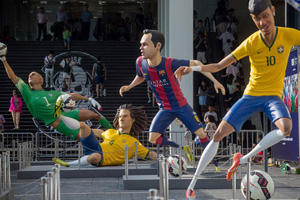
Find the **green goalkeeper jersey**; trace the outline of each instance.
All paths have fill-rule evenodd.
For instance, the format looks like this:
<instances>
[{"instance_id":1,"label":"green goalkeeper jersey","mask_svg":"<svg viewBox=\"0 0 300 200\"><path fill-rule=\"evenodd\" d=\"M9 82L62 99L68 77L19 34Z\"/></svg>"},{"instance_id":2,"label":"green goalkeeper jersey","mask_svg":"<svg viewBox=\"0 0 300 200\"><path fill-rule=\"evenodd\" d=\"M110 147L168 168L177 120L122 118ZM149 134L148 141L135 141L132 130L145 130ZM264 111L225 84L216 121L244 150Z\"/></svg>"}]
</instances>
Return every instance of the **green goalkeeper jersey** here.
<instances>
[{"instance_id":1,"label":"green goalkeeper jersey","mask_svg":"<svg viewBox=\"0 0 300 200\"><path fill-rule=\"evenodd\" d=\"M53 122L58 118L53 116L53 115L55 108L56 101L59 96L64 93L54 90L49 91L41 90L32 90L20 77L16 85L16 86L19 90L26 105L31 114L37 119L42 121L47 125L51 124Z\"/></svg>"}]
</instances>

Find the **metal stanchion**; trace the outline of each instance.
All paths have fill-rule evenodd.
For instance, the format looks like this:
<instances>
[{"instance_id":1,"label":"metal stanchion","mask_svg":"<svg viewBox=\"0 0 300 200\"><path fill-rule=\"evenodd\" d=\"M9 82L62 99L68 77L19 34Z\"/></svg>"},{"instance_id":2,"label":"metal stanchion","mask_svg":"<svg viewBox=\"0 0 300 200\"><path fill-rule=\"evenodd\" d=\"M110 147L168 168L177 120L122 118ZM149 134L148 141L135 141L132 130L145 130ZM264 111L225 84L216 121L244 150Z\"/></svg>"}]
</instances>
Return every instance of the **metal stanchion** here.
<instances>
[{"instance_id":1,"label":"metal stanchion","mask_svg":"<svg viewBox=\"0 0 300 200\"><path fill-rule=\"evenodd\" d=\"M229 143L229 148L230 162L230 167L232 164L232 159L231 158L233 154L233 147L232 143Z\"/></svg>"},{"instance_id":2,"label":"metal stanchion","mask_svg":"<svg viewBox=\"0 0 300 200\"><path fill-rule=\"evenodd\" d=\"M0 155L0 196L2 193L2 168L3 170L2 165L2 155Z\"/></svg>"},{"instance_id":3,"label":"metal stanchion","mask_svg":"<svg viewBox=\"0 0 300 200\"><path fill-rule=\"evenodd\" d=\"M59 158L59 142L58 138L56 138L55 143L55 157L58 158Z\"/></svg>"},{"instance_id":4,"label":"metal stanchion","mask_svg":"<svg viewBox=\"0 0 300 200\"><path fill-rule=\"evenodd\" d=\"M32 166L31 165L31 161L33 157L33 149L32 151L33 147L32 141L29 141L29 158L28 162L29 160L28 167Z\"/></svg>"},{"instance_id":5,"label":"metal stanchion","mask_svg":"<svg viewBox=\"0 0 300 200\"><path fill-rule=\"evenodd\" d=\"M134 162L135 160L135 166L137 170L138 168L138 144L136 140L135 145L135 157Z\"/></svg>"},{"instance_id":6,"label":"metal stanchion","mask_svg":"<svg viewBox=\"0 0 300 200\"><path fill-rule=\"evenodd\" d=\"M4 191L6 190L7 186L6 187L7 179L6 181L7 177L7 163L6 156L6 152L3 152L2 154L3 168L3 187Z\"/></svg>"},{"instance_id":7,"label":"metal stanchion","mask_svg":"<svg viewBox=\"0 0 300 200\"><path fill-rule=\"evenodd\" d=\"M251 165L249 157L247 160L248 164L247 162L247 188L246 199L249 200L250 200L250 177Z\"/></svg>"},{"instance_id":8,"label":"metal stanchion","mask_svg":"<svg viewBox=\"0 0 300 200\"><path fill-rule=\"evenodd\" d=\"M22 164L23 170L26 166L26 159L24 158L26 158L25 154L25 150L26 148L24 144L23 143L21 147L22 149L22 155L21 153L22 160Z\"/></svg>"},{"instance_id":9,"label":"metal stanchion","mask_svg":"<svg viewBox=\"0 0 300 200\"><path fill-rule=\"evenodd\" d=\"M195 156L196 152L195 154L196 151L195 142L192 142L193 155L193 159L192 164L193 168L196 168L196 163L195 159L196 155Z\"/></svg>"},{"instance_id":10,"label":"metal stanchion","mask_svg":"<svg viewBox=\"0 0 300 200\"><path fill-rule=\"evenodd\" d=\"M57 192L56 190L57 196L57 200L60 200L60 165L59 164L55 164L55 166L57 170L56 177L57 175Z\"/></svg>"},{"instance_id":11,"label":"metal stanchion","mask_svg":"<svg viewBox=\"0 0 300 200\"><path fill-rule=\"evenodd\" d=\"M12 143L12 151L13 163L15 163L15 140L13 140Z\"/></svg>"},{"instance_id":12,"label":"metal stanchion","mask_svg":"<svg viewBox=\"0 0 300 200\"><path fill-rule=\"evenodd\" d=\"M49 196L48 194L50 200L53 200L54 198L54 191L53 193L54 189L54 180L53 182L54 177L54 173L52 172L47 172L48 182L48 192Z\"/></svg>"},{"instance_id":13,"label":"metal stanchion","mask_svg":"<svg viewBox=\"0 0 300 200\"><path fill-rule=\"evenodd\" d=\"M164 164L163 162L164 169L163 167L164 173L163 173L164 175L164 198L165 200L169 200L169 186L168 171L168 162L167 158L164 158Z\"/></svg>"},{"instance_id":14,"label":"metal stanchion","mask_svg":"<svg viewBox=\"0 0 300 200\"><path fill-rule=\"evenodd\" d=\"M156 200L157 198L157 189L149 189L148 192L149 192L149 196L148 199L151 200Z\"/></svg>"},{"instance_id":15,"label":"metal stanchion","mask_svg":"<svg viewBox=\"0 0 300 200\"><path fill-rule=\"evenodd\" d=\"M239 178L242 178L242 170L240 166L238 169ZM241 153L242 153L242 149L240 144L238 147L238 152Z\"/></svg>"},{"instance_id":16,"label":"metal stanchion","mask_svg":"<svg viewBox=\"0 0 300 200\"><path fill-rule=\"evenodd\" d=\"M17 143L18 155L17 154L18 158L19 166L19 170L23 169L22 168L22 155L21 157L22 153L22 149L20 143Z\"/></svg>"},{"instance_id":17,"label":"metal stanchion","mask_svg":"<svg viewBox=\"0 0 300 200\"><path fill-rule=\"evenodd\" d=\"M80 170L81 162L80 157L81 159L81 144L82 143L78 142L78 170Z\"/></svg>"},{"instance_id":18,"label":"metal stanchion","mask_svg":"<svg viewBox=\"0 0 300 200\"><path fill-rule=\"evenodd\" d=\"M182 175L182 147L180 144L178 151L179 149L179 179L181 179Z\"/></svg>"},{"instance_id":19,"label":"metal stanchion","mask_svg":"<svg viewBox=\"0 0 300 200\"><path fill-rule=\"evenodd\" d=\"M8 150L6 153L6 158L7 162L6 160L7 168L7 179L6 177L7 181L7 188L10 189L11 189L11 179L10 164L10 153Z\"/></svg>"},{"instance_id":20,"label":"metal stanchion","mask_svg":"<svg viewBox=\"0 0 300 200\"><path fill-rule=\"evenodd\" d=\"M48 178L44 177L42 177L41 180L42 196L42 200L46 200L50 199L48 197L48 188L47 186Z\"/></svg>"},{"instance_id":21,"label":"metal stanchion","mask_svg":"<svg viewBox=\"0 0 300 200\"><path fill-rule=\"evenodd\" d=\"M128 156L128 146L125 144L124 148L125 146L125 176L127 181L128 179L129 170L128 167L129 169L128 163L128 159L129 161Z\"/></svg>"},{"instance_id":22,"label":"metal stanchion","mask_svg":"<svg viewBox=\"0 0 300 200\"><path fill-rule=\"evenodd\" d=\"M159 175L160 179L159 180L159 184L160 196L164 196L164 188L163 173L163 167L164 157L163 155L159 155Z\"/></svg>"}]
</instances>

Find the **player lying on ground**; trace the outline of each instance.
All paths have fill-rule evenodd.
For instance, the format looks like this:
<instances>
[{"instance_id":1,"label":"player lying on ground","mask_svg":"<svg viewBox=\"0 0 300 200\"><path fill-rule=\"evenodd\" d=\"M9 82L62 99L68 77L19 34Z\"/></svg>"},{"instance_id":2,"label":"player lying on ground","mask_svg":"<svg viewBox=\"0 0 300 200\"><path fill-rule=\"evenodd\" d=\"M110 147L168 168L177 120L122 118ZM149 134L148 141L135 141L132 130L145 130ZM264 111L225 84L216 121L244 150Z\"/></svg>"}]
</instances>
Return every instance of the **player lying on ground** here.
<instances>
[{"instance_id":1,"label":"player lying on ground","mask_svg":"<svg viewBox=\"0 0 300 200\"><path fill-rule=\"evenodd\" d=\"M195 185L197 178L216 154L219 146L219 141L234 131L240 132L243 123L255 112L265 112L272 122L278 129L271 131L258 143L254 149L244 156L239 153L234 154L234 163L228 171L227 180L230 180L240 164L246 162L248 158L251 158L261 151L272 146L280 141L286 136L290 135L292 128L292 123L290 114L281 98L283 90L283 82L288 59L291 47L296 45L300 45L300 31L290 28L276 27L274 19L275 9L269 0L250 0L248 6L250 15L258 30L241 43L233 52L218 63L203 65L191 68L187 67L180 67L175 73L180 80L182 75L186 74L192 71L203 71L216 72L225 68L234 62L248 55L251 65L250 80L241 99L237 101L227 113L218 127L212 140L204 151L199 163L193 179L186 193L186 197L195 197L193 189Z\"/></svg>"},{"instance_id":2,"label":"player lying on ground","mask_svg":"<svg viewBox=\"0 0 300 200\"><path fill-rule=\"evenodd\" d=\"M129 146L128 155L129 160L134 156L135 152L135 142L138 142L137 149L138 157L145 159L157 160L157 155L154 151L150 151L141 144L137 139L138 135L143 131L146 130L148 122L146 114L142 107L136 107L129 104L125 104L120 106L117 112L113 123L116 129L109 129L105 131L101 129L97 129L91 130L89 126L82 122L76 122L80 124L80 136L84 151L84 156L80 159L81 165L86 165L91 164L97 166L120 165L125 164L125 145ZM78 165L78 160L70 162L66 162L61 160L57 158L53 158L53 161L67 167L74 165ZM96 137L103 139L103 143L99 143Z\"/></svg>"},{"instance_id":3,"label":"player lying on ground","mask_svg":"<svg viewBox=\"0 0 300 200\"><path fill-rule=\"evenodd\" d=\"M122 86L120 89L120 95L123 96L123 93L128 91L134 87L140 84L146 79L156 98L160 108L158 112L152 121L150 129L149 142L160 145L165 146L169 145L173 147L179 147L179 145L165 136L164 134L167 127L178 117L186 127L201 138L205 138L206 136L198 116L191 106L189 105L180 88L180 86L174 74L175 70L182 66L189 66L202 65L201 61L193 60L181 60L173 58L163 57L161 55L161 50L163 49L165 41L164 34L158 31L145 29L140 42L140 46L141 56L136 59L136 76L130 85ZM212 81L213 81L217 94L219 88L225 95L225 89L209 72L202 73ZM190 161L194 160L188 145L183 148L187 154Z\"/></svg>"},{"instance_id":4,"label":"player lying on ground","mask_svg":"<svg viewBox=\"0 0 300 200\"><path fill-rule=\"evenodd\" d=\"M70 130L63 122L59 117L54 117L53 114L55 110L55 106L57 98L63 93L59 91L52 90L50 91L46 91L42 88L43 82L43 77L39 73L35 72L31 72L28 77L28 85L20 78L16 76L14 72L8 63L6 59L5 55L0 57L4 65L6 72L8 76L16 86L19 90L29 111L35 118L44 122L46 126L51 125L58 131L71 138L71 139L80 141L79 134L78 136L79 129L75 130ZM63 113L63 115L73 118L77 120L84 121L91 119L96 119L104 127L108 128L112 128L108 121L103 117L89 110L83 109L77 109L67 113ZM87 100L99 109L101 108L100 104L92 98L85 97L75 93L71 93L72 97L76 100Z\"/></svg>"}]
</instances>

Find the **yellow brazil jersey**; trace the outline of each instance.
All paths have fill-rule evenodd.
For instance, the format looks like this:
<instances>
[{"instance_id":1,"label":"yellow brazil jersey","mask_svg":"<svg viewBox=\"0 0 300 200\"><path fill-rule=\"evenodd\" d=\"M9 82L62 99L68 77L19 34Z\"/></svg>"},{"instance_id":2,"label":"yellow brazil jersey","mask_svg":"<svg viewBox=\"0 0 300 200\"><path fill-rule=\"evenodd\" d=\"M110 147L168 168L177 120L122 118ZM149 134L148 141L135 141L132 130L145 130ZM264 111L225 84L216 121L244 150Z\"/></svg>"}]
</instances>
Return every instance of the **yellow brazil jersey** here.
<instances>
[{"instance_id":1,"label":"yellow brazil jersey","mask_svg":"<svg viewBox=\"0 0 300 200\"><path fill-rule=\"evenodd\" d=\"M125 163L125 144L129 147L128 153L128 157L129 159L133 158L135 151L135 144L136 140L138 143L137 147L138 146L137 150L138 154L139 157L144 159L148 156L149 150L146 148L135 138L126 133L119 133L119 131L114 129L108 129L108 130L102 133L103 142L101 143L100 144L102 148L103 156L103 161L101 165L101 166L114 165L121 165Z\"/></svg>"},{"instance_id":2,"label":"yellow brazil jersey","mask_svg":"<svg viewBox=\"0 0 300 200\"><path fill-rule=\"evenodd\" d=\"M236 60L238 60L248 55L251 66L249 82L244 92L245 95L258 96L277 96L282 97L283 87L283 81L285 76L285 72L287 65L289 54L292 46L300 45L300 31L290 28L276 27L276 34L275 38L273 42L270 46L267 46L262 37L260 30L254 33L243 42L240 46L235 49L232 53Z\"/></svg>"}]
</instances>

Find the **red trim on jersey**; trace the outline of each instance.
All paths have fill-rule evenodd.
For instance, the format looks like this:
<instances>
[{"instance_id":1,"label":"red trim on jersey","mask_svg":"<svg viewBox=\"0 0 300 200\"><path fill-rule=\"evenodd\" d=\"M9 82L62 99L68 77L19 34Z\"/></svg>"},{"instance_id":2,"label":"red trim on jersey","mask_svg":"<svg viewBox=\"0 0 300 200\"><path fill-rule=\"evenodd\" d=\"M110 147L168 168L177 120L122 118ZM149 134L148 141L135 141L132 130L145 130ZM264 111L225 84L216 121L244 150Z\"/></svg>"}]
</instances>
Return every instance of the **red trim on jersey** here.
<instances>
[{"instance_id":1,"label":"red trim on jersey","mask_svg":"<svg viewBox=\"0 0 300 200\"><path fill-rule=\"evenodd\" d=\"M179 84L176 79L172 70L172 65L171 65L173 58L166 58L165 61L165 67L168 78L172 88L174 94L176 99L177 99L179 106L180 107L182 107L186 105L187 103L187 101L184 96L182 92Z\"/></svg>"},{"instance_id":2,"label":"red trim on jersey","mask_svg":"<svg viewBox=\"0 0 300 200\"><path fill-rule=\"evenodd\" d=\"M205 138L199 138L200 143L203 143L209 141L209 139L207 135Z\"/></svg>"},{"instance_id":3,"label":"red trim on jersey","mask_svg":"<svg viewBox=\"0 0 300 200\"><path fill-rule=\"evenodd\" d=\"M143 76L142 65L142 57L140 57L142 56L138 57L137 63L138 61L138 66Z\"/></svg>"}]
</instances>

